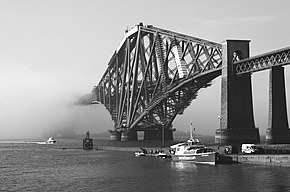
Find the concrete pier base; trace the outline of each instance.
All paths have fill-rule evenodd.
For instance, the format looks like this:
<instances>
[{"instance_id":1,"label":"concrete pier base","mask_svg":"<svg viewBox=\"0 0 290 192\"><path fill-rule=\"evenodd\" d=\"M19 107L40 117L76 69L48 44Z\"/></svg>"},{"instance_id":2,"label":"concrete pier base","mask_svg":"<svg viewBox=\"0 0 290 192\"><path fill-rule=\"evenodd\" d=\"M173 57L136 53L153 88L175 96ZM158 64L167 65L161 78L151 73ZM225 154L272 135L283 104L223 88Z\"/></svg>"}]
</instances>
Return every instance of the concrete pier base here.
<instances>
[{"instance_id":1,"label":"concrete pier base","mask_svg":"<svg viewBox=\"0 0 290 192\"><path fill-rule=\"evenodd\" d=\"M115 132L110 132L110 141L120 141L121 139L121 132L113 131Z\"/></svg>"},{"instance_id":2,"label":"concrete pier base","mask_svg":"<svg viewBox=\"0 0 290 192\"><path fill-rule=\"evenodd\" d=\"M163 132L158 130L146 130L148 131L144 131L144 140L159 140L161 141L163 137ZM164 140L173 140L173 135L172 130L164 130Z\"/></svg>"},{"instance_id":3,"label":"concrete pier base","mask_svg":"<svg viewBox=\"0 0 290 192\"><path fill-rule=\"evenodd\" d=\"M258 143L260 140L259 134L259 130L255 127L253 110L252 93L251 74L235 75L235 69L233 66L235 61L238 61L249 57L249 40L226 40L222 45L223 54L221 82L221 113L218 118L220 121L220 127L216 131L215 142L224 144L239 143Z\"/></svg>"},{"instance_id":4,"label":"concrete pier base","mask_svg":"<svg viewBox=\"0 0 290 192\"><path fill-rule=\"evenodd\" d=\"M144 132L144 140L157 140L158 139L157 135L157 131L150 131L152 130L148 131L149 130L145 131Z\"/></svg>"},{"instance_id":5,"label":"concrete pier base","mask_svg":"<svg viewBox=\"0 0 290 192\"><path fill-rule=\"evenodd\" d=\"M130 131L123 131L121 134L121 141L137 141L138 139L137 135L137 131L133 130L128 130Z\"/></svg>"},{"instance_id":6,"label":"concrete pier base","mask_svg":"<svg viewBox=\"0 0 290 192\"><path fill-rule=\"evenodd\" d=\"M290 133L289 129L267 129L266 134L266 143L269 144L289 144L290 142Z\"/></svg>"},{"instance_id":7,"label":"concrete pier base","mask_svg":"<svg viewBox=\"0 0 290 192\"><path fill-rule=\"evenodd\" d=\"M234 129L226 129L222 130L222 132L220 130L216 130L215 139L215 143L226 144L232 144L251 143L258 143L260 142L259 135L259 130L256 128L238 128Z\"/></svg>"}]
</instances>

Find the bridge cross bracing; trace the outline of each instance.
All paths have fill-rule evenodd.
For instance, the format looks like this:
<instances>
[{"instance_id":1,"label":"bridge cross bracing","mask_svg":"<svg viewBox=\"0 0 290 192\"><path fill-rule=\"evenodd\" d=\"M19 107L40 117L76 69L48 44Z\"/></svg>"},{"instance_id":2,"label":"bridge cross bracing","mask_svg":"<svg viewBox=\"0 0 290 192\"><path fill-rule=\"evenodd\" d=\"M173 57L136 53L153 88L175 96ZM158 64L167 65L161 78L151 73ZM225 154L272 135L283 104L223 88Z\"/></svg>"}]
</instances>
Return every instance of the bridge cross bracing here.
<instances>
[{"instance_id":1,"label":"bridge cross bracing","mask_svg":"<svg viewBox=\"0 0 290 192\"><path fill-rule=\"evenodd\" d=\"M109 62L108 67L100 81L93 91L95 100L101 102L110 113L116 129L120 130L129 129L143 130L147 129L158 129L162 124L168 128L172 126L172 122L176 116L184 111L184 110L196 96L198 89L209 86L210 81L219 75L222 61L221 54L221 44L216 43L147 25L146 27L141 24L127 31L123 39Z\"/></svg>"},{"instance_id":2,"label":"bridge cross bracing","mask_svg":"<svg viewBox=\"0 0 290 192\"><path fill-rule=\"evenodd\" d=\"M109 61L108 66L98 85L93 88L92 92L93 98L93 102L98 102L104 105L109 112L114 123L114 129L110 132L123 133L130 131L161 131L161 127L172 133L172 122L178 114L182 114L196 96L198 91L209 86L212 80L222 74L222 68L225 68L223 61L223 52L221 44L182 34L140 23L140 24L126 31L124 37ZM244 59L238 50L236 52L232 62L233 68L232 75L239 76L270 68L274 66L289 64L289 47L279 50L253 57Z\"/></svg>"}]
</instances>

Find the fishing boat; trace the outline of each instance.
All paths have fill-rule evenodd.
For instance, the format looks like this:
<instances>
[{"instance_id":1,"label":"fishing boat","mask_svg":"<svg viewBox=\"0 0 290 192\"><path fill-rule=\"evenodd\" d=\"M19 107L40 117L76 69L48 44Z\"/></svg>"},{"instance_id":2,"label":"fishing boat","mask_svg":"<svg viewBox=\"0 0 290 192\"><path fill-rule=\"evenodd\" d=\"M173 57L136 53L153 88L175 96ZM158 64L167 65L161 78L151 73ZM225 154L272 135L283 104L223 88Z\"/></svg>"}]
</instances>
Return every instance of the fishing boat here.
<instances>
[{"instance_id":1,"label":"fishing boat","mask_svg":"<svg viewBox=\"0 0 290 192\"><path fill-rule=\"evenodd\" d=\"M180 143L170 146L172 160L179 161L191 161L195 163L204 164L215 165L216 161L216 153L213 149L209 148L202 144L200 140L198 138L194 138L192 129L192 125L191 123L190 130L190 139L186 142Z\"/></svg>"}]
</instances>

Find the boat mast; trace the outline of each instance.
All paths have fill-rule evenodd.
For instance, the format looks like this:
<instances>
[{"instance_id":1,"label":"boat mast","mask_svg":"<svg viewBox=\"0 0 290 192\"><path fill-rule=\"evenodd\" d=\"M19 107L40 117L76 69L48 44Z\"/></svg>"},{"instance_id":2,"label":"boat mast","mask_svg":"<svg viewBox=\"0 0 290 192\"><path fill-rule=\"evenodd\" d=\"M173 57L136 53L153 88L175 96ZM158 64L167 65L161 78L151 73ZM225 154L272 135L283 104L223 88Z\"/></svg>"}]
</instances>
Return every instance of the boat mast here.
<instances>
[{"instance_id":1,"label":"boat mast","mask_svg":"<svg viewBox=\"0 0 290 192\"><path fill-rule=\"evenodd\" d=\"M190 129L189 127L190 131L189 129L190 133L190 138L192 141L193 137L193 133L192 122L190 125Z\"/></svg>"}]
</instances>

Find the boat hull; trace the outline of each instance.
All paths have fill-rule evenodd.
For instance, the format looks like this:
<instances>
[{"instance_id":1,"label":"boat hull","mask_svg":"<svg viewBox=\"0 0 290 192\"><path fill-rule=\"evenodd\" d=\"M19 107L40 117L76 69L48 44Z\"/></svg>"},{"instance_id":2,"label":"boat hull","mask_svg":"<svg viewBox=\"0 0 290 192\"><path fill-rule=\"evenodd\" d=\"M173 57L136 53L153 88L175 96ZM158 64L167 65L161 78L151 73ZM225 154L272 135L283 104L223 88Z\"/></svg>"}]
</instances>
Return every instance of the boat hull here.
<instances>
[{"instance_id":1,"label":"boat hull","mask_svg":"<svg viewBox=\"0 0 290 192\"><path fill-rule=\"evenodd\" d=\"M135 152L135 156L138 157L142 156L146 156L146 154L141 152Z\"/></svg>"},{"instance_id":2,"label":"boat hull","mask_svg":"<svg viewBox=\"0 0 290 192\"><path fill-rule=\"evenodd\" d=\"M172 154L172 160L175 161L189 161L200 164L204 164L215 165L216 163L216 153L213 153L209 154L199 154L201 155L192 154L176 155Z\"/></svg>"}]
</instances>

